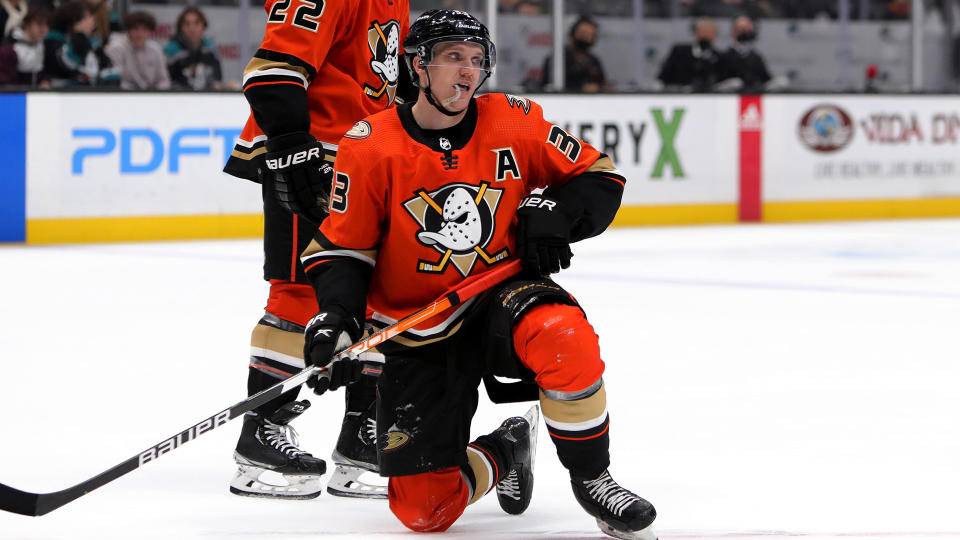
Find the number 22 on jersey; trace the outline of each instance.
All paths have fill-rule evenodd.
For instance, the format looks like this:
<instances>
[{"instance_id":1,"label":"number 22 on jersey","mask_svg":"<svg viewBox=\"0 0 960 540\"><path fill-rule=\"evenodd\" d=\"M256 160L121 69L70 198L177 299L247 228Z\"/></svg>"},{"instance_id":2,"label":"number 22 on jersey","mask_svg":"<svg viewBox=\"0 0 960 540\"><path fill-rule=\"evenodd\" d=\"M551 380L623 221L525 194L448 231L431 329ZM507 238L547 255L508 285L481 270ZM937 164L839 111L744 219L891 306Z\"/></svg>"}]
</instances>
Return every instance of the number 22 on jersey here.
<instances>
[{"instance_id":1,"label":"number 22 on jersey","mask_svg":"<svg viewBox=\"0 0 960 540\"><path fill-rule=\"evenodd\" d=\"M316 32L318 28L318 21L323 14L325 4L324 0L278 0L271 8L267 18L267 24L271 23L282 24L286 22L291 10L291 4L295 2L297 6L293 11L292 25L309 31Z\"/></svg>"}]
</instances>

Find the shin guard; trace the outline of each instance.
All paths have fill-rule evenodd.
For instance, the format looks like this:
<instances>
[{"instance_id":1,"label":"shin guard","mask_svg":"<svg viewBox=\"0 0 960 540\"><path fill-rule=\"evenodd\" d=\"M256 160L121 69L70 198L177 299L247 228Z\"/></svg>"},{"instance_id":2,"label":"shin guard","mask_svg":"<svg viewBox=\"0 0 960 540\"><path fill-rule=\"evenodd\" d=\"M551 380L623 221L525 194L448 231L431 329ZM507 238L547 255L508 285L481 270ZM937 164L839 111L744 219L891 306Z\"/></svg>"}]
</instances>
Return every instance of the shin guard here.
<instances>
[{"instance_id":1,"label":"shin guard","mask_svg":"<svg viewBox=\"0 0 960 540\"><path fill-rule=\"evenodd\" d=\"M574 306L547 304L532 308L515 326L513 331L514 349L524 365L536 374L536 380L541 389L540 402L545 422L562 464L575 475L592 478L604 471L609 464L608 418L602 377L604 365L600 357L598 338L580 309Z\"/></svg>"}]
</instances>

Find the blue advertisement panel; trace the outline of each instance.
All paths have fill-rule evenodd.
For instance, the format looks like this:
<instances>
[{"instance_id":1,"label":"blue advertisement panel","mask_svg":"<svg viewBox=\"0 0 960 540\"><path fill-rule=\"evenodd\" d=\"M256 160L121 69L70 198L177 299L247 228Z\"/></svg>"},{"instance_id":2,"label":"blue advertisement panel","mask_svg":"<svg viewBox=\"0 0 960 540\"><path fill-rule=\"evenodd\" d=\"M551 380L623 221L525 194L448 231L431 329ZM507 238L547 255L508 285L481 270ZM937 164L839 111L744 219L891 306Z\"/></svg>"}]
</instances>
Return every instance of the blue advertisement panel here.
<instances>
[{"instance_id":1,"label":"blue advertisement panel","mask_svg":"<svg viewBox=\"0 0 960 540\"><path fill-rule=\"evenodd\" d=\"M26 94L0 94L0 140L5 141L0 147L0 163L3 163L3 170L0 174L0 242L25 242L25 166L26 144L25 137L26 115Z\"/></svg>"}]
</instances>

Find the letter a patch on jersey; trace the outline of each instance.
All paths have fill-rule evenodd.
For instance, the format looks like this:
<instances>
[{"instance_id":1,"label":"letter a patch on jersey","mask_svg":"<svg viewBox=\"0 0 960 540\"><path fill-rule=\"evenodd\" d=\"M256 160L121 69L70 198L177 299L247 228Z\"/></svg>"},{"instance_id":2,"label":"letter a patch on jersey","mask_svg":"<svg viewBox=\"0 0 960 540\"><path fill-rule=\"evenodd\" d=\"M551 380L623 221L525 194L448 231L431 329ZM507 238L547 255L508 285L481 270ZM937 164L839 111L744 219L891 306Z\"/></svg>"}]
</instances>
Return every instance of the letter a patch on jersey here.
<instances>
[{"instance_id":1,"label":"letter a patch on jersey","mask_svg":"<svg viewBox=\"0 0 960 540\"><path fill-rule=\"evenodd\" d=\"M430 248L439 254L437 259L431 260L419 259L417 272L442 273L451 263L463 277L468 276L479 257L489 266L509 257L509 251L504 247L494 254L490 253L489 244L493 236L495 225L495 215L503 190L489 187L489 183L483 182L478 186L462 183L451 183L431 192L421 189L416 196L404 202L404 206L420 227L416 240L422 245Z\"/></svg>"},{"instance_id":2,"label":"letter a patch on jersey","mask_svg":"<svg viewBox=\"0 0 960 540\"><path fill-rule=\"evenodd\" d=\"M497 157L496 169L495 174L496 182L501 182L507 179L508 174L515 180L521 180L521 175L516 158L511 147L505 148L493 149L492 152L496 153Z\"/></svg>"}]
</instances>

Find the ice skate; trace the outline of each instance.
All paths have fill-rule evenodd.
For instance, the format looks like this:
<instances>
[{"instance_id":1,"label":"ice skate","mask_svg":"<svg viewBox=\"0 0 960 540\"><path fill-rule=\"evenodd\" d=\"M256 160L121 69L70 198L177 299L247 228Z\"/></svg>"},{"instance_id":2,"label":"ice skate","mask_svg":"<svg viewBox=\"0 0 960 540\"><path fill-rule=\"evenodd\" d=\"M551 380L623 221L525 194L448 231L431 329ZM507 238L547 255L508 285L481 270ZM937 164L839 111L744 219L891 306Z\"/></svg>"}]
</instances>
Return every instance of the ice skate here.
<instances>
[{"instance_id":1,"label":"ice skate","mask_svg":"<svg viewBox=\"0 0 960 540\"><path fill-rule=\"evenodd\" d=\"M620 486L613 480L608 471L604 471L600 476L594 479L582 479L571 476L571 481L576 499L579 503L590 515L594 516L601 531L613 537L625 540L658 540L652 524L656 517L656 512L652 504Z\"/></svg>"},{"instance_id":2,"label":"ice skate","mask_svg":"<svg viewBox=\"0 0 960 540\"><path fill-rule=\"evenodd\" d=\"M296 499L309 499L317 497L322 492L321 479L326 470L326 463L297 447L296 431L288 424L310 406L309 400L289 402L267 418L254 413L245 414L242 430L234 455L239 470L231 482L230 491L235 494L245 496Z\"/></svg>"},{"instance_id":3,"label":"ice skate","mask_svg":"<svg viewBox=\"0 0 960 540\"><path fill-rule=\"evenodd\" d=\"M343 497L382 499L387 499L387 486L370 483L360 479L362 475L370 476L379 471L377 464L375 402L365 411L346 411L336 448L332 455L336 467L327 485L327 492L333 495Z\"/></svg>"},{"instance_id":4,"label":"ice skate","mask_svg":"<svg viewBox=\"0 0 960 540\"><path fill-rule=\"evenodd\" d=\"M505 478L496 484L497 499L501 507L506 513L515 515L523 513L531 502L534 477L533 475L539 418L539 407L534 404L523 417L514 417L506 420L492 435L502 432L502 437L512 443L514 464Z\"/></svg>"}]
</instances>

